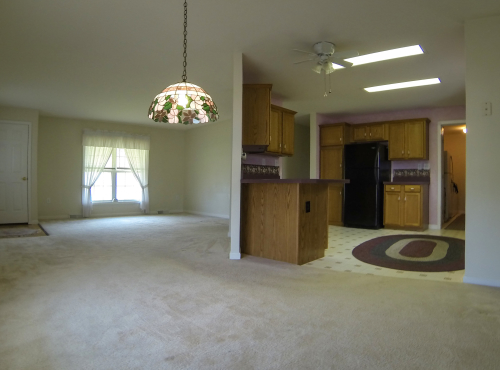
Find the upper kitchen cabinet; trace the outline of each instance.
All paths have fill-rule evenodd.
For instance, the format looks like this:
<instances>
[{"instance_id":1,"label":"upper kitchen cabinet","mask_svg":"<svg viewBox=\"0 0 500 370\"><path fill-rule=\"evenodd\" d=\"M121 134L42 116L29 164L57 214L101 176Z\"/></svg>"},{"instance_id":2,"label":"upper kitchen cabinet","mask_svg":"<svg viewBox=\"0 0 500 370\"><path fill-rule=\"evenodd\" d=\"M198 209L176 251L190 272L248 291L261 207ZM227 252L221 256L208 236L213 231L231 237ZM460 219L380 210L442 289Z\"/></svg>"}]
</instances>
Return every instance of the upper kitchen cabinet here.
<instances>
[{"instance_id":1,"label":"upper kitchen cabinet","mask_svg":"<svg viewBox=\"0 0 500 370\"><path fill-rule=\"evenodd\" d=\"M253 153L266 153L276 155L285 155L289 156L293 155L294 147L294 117L296 112L280 107L271 104L271 84L243 84L243 116L242 139L243 151Z\"/></svg>"},{"instance_id":2,"label":"upper kitchen cabinet","mask_svg":"<svg viewBox=\"0 0 500 370\"><path fill-rule=\"evenodd\" d=\"M295 123L294 118L296 112L277 106L271 104L271 111L269 143L267 150L268 153L280 155L293 155L294 151L294 127Z\"/></svg>"},{"instance_id":3,"label":"upper kitchen cabinet","mask_svg":"<svg viewBox=\"0 0 500 370\"><path fill-rule=\"evenodd\" d=\"M337 123L333 124L326 124L320 126L320 146L334 146L348 144L350 135L349 129L349 125L345 123Z\"/></svg>"},{"instance_id":4,"label":"upper kitchen cabinet","mask_svg":"<svg viewBox=\"0 0 500 370\"><path fill-rule=\"evenodd\" d=\"M428 159L428 128L429 120L425 118L420 119L416 119L394 122L389 123L389 160L407 160Z\"/></svg>"},{"instance_id":5,"label":"upper kitchen cabinet","mask_svg":"<svg viewBox=\"0 0 500 370\"><path fill-rule=\"evenodd\" d=\"M385 140L385 123L376 123L378 124L362 125L351 125L352 137L352 141L356 142L363 141L381 141Z\"/></svg>"}]
</instances>

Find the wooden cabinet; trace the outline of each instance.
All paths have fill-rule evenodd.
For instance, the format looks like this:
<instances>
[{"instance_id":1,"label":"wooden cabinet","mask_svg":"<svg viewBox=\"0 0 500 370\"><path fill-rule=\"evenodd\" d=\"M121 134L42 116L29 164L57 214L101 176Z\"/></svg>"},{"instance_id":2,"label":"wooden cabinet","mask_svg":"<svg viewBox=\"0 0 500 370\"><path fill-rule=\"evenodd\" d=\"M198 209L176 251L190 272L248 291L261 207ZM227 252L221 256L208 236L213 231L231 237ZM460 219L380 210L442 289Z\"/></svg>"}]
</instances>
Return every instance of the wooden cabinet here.
<instances>
[{"instance_id":1,"label":"wooden cabinet","mask_svg":"<svg viewBox=\"0 0 500 370\"><path fill-rule=\"evenodd\" d=\"M337 184L330 184L328 190L328 224L332 225L343 226L343 196L344 186Z\"/></svg>"},{"instance_id":2,"label":"wooden cabinet","mask_svg":"<svg viewBox=\"0 0 500 370\"><path fill-rule=\"evenodd\" d=\"M417 119L413 120L409 120L389 123L389 160L405 160L428 159L428 119Z\"/></svg>"},{"instance_id":3,"label":"wooden cabinet","mask_svg":"<svg viewBox=\"0 0 500 370\"><path fill-rule=\"evenodd\" d=\"M256 85L245 84L243 87L243 102L242 133L242 144L249 146L265 146L269 145L269 138L271 103L271 94L272 84L260 84Z\"/></svg>"},{"instance_id":4,"label":"wooden cabinet","mask_svg":"<svg viewBox=\"0 0 500 370\"><path fill-rule=\"evenodd\" d=\"M379 124L361 125L351 125L352 137L352 141L356 142L365 141L384 141L384 123Z\"/></svg>"},{"instance_id":5,"label":"wooden cabinet","mask_svg":"<svg viewBox=\"0 0 500 370\"><path fill-rule=\"evenodd\" d=\"M266 152L273 154L284 155L293 155L294 151L294 127L295 123L294 118L296 112L277 106L271 105L269 145Z\"/></svg>"},{"instance_id":6,"label":"wooden cabinet","mask_svg":"<svg viewBox=\"0 0 500 370\"><path fill-rule=\"evenodd\" d=\"M428 185L385 185L384 204L384 227L393 228L415 230L423 230L428 228Z\"/></svg>"},{"instance_id":7,"label":"wooden cabinet","mask_svg":"<svg viewBox=\"0 0 500 370\"><path fill-rule=\"evenodd\" d=\"M349 143L351 134L349 125L345 123L338 123L334 124L320 125L320 179L344 179L343 159L344 145ZM330 184L328 191L328 223L332 225L343 226L343 196L344 186L337 184Z\"/></svg>"},{"instance_id":8,"label":"wooden cabinet","mask_svg":"<svg viewBox=\"0 0 500 370\"><path fill-rule=\"evenodd\" d=\"M322 147L320 150L320 179L343 179L343 154L344 146L332 146L330 147Z\"/></svg>"},{"instance_id":9,"label":"wooden cabinet","mask_svg":"<svg viewBox=\"0 0 500 370\"><path fill-rule=\"evenodd\" d=\"M296 112L277 106L271 104L271 91L272 85L268 84L243 84L243 115L242 140L243 150L247 152L269 153L275 155L293 155L294 149L294 117Z\"/></svg>"},{"instance_id":10,"label":"wooden cabinet","mask_svg":"<svg viewBox=\"0 0 500 370\"><path fill-rule=\"evenodd\" d=\"M334 146L343 145L349 143L349 125L345 123L337 123L335 124L328 124L320 126L320 146Z\"/></svg>"}]
</instances>

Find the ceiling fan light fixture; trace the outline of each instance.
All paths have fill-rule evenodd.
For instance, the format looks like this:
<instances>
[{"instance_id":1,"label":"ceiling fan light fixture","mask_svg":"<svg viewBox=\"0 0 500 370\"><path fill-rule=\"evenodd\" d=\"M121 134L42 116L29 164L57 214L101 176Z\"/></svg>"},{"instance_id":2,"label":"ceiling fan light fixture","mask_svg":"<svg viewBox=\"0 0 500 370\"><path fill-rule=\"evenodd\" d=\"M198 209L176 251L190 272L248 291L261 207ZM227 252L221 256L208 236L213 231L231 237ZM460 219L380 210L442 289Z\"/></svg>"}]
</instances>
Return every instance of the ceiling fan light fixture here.
<instances>
[{"instance_id":1,"label":"ceiling fan light fixture","mask_svg":"<svg viewBox=\"0 0 500 370\"><path fill-rule=\"evenodd\" d=\"M374 92L385 91L389 90L406 88L419 86L423 86L442 83L439 78L432 78L430 79L418 80L392 84L376 86L372 87L364 88L367 92Z\"/></svg>"},{"instance_id":2,"label":"ceiling fan light fixture","mask_svg":"<svg viewBox=\"0 0 500 370\"><path fill-rule=\"evenodd\" d=\"M376 62L386 60L399 58L409 56L423 54L423 50L419 44L411 46L389 50L355 57L346 59L345 60L352 63L354 66Z\"/></svg>"}]
</instances>

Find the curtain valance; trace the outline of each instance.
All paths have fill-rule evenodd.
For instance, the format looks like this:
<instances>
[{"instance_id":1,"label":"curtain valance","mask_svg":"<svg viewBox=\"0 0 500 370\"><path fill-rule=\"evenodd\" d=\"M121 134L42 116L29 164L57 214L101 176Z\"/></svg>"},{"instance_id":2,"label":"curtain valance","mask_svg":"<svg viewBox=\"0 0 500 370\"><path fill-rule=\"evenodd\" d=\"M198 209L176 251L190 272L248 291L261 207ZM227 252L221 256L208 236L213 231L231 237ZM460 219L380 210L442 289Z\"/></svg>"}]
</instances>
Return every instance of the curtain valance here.
<instances>
[{"instance_id":1,"label":"curtain valance","mask_svg":"<svg viewBox=\"0 0 500 370\"><path fill-rule=\"evenodd\" d=\"M150 137L142 135L135 135L122 132L103 131L99 130L95 131L86 129L83 133L83 146L117 148L129 149L148 150L150 149Z\"/></svg>"}]
</instances>

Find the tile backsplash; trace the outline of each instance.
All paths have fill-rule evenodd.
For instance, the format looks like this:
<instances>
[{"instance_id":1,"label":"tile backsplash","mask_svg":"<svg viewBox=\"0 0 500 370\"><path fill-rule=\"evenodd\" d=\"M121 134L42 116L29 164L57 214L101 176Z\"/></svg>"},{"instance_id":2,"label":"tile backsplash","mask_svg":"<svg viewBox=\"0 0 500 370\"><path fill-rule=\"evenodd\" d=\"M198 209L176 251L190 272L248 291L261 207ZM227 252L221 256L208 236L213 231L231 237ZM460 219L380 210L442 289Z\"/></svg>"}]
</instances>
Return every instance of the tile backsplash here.
<instances>
[{"instance_id":1,"label":"tile backsplash","mask_svg":"<svg viewBox=\"0 0 500 370\"><path fill-rule=\"evenodd\" d=\"M254 165L248 164L242 164L242 179L280 179L279 166Z\"/></svg>"},{"instance_id":2,"label":"tile backsplash","mask_svg":"<svg viewBox=\"0 0 500 370\"><path fill-rule=\"evenodd\" d=\"M396 169L394 170L393 171L393 178L429 178L430 176L430 170L426 169Z\"/></svg>"}]
</instances>

